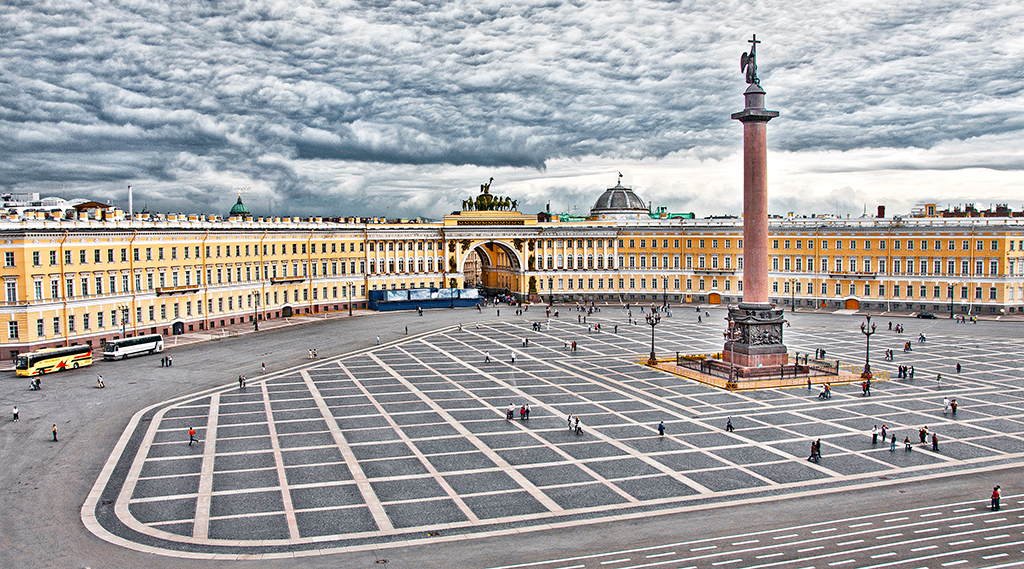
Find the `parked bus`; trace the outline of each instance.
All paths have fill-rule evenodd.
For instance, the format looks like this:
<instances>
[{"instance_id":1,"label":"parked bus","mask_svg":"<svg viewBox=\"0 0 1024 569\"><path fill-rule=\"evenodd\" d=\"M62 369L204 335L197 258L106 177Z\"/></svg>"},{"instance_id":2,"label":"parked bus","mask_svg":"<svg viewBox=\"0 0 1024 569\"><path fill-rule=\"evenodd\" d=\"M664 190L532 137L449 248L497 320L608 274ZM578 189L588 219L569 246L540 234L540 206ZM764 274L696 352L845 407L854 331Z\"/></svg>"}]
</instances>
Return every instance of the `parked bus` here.
<instances>
[{"instance_id":1,"label":"parked bus","mask_svg":"<svg viewBox=\"0 0 1024 569\"><path fill-rule=\"evenodd\" d=\"M68 347L46 348L33 352L17 356L15 364L16 374L20 376L32 376L51 373L71 368L77 368L92 364L92 348L88 345L77 345Z\"/></svg>"},{"instance_id":2,"label":"parked bus","mask_svg":"<svg viewBox=\"0 0 1024 569\"><path fill-rule=\"evenodd\" d=\"M159 334L154 334L150 335L144 335L108 341L105 345L103 351L103 358L111 360L118 359L124 359L130 356L141 354L150 354L163 351L164 347L163 337Z\"/></svg>"}]
</instances>

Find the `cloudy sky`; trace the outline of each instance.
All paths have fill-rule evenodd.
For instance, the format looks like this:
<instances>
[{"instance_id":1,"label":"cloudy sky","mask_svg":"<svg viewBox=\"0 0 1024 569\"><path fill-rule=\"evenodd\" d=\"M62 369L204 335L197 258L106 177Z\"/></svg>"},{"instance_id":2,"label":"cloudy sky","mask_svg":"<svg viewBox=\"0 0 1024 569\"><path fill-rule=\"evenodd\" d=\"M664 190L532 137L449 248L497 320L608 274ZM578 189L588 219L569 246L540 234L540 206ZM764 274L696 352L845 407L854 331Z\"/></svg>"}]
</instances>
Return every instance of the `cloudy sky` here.
<instances>
[{"instance_id":1,"label":"cloudy sky","mask_svg":"<svg viewBox=\"0 0 1024 569\"><path fill-rule=\"evenodd\" d=\"M494 176L492 192L519 199L522 211L586 211L618 174L652 205L705 215L741 212L741 125L728 116L742 108L743 79L738 60L753 32L759 37L758 65L769 108L782 112L769 126L769 194L772 213L859 213L885 203L890 213L906 212L917 202L1024 205L1024 3L1017 0L781 1L397 0L252 0L4 0L0 7L0 185L6 191L100 199L127 208L127 185L134 187L136 210L225 213L235 199L234 188L249 188L243 198L256 215L368 215L441 217Z\"/></svg>"}]
</instances>

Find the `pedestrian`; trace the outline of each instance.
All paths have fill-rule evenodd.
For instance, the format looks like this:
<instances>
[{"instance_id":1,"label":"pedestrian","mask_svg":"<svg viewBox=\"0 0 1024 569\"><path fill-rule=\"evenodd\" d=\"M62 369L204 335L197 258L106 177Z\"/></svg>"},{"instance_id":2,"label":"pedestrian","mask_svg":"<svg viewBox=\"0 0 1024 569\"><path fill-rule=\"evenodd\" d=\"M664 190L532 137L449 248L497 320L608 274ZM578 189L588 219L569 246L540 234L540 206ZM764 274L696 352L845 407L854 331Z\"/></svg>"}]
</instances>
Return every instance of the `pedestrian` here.
<instances>
[{"instance_id":1,"label":"pedestrian","mask_svg":"<svg viewBox=\"0 0 1024 569\"><path fill-rule=\"evenodd\" d=\"M198 442L196 438L195 437L196 432L194 428L190 427L188 432L189 436L189 446L191 446L193 442Z\"/></svg>"},{"instance_id":2,"label":"pedestrian","mask_svg":"<svg viewBox=\"0 0 1024 569\"><path fill-rule=\"evenodd\" d=\"M489 363L490 362L489 355L489 351L485 351L485 363Z\"/></svg>"},{"instance_id":3,"label":"pedestrian","mask_svg":"<svg viewBox=\"0 0 1024 569\"><path fill-rule=\"evenodd\" d=\"M571 344L571 350L572 352L576 352L577 348L577 344L574 340Z\"/></svg>"},{"instance_id":4,"label":"pedestrian","mask_svg":"<svg viewBox=\"0 0 1024 569\"><path fill-rule=\"evenodd\" d=\"M311 359L313 358L313 351L314 350L310 349L308 351L308 358Z\"/></svg>"},{"instance_id":5,"label":"pedestrian","mask_svg":"<svg viewBox=\"0 0 1024 569\"><path fill-rule=\"evenodd\" d=\"M941 378L941 373L938 373L937 376L937 386L941 387L941 382L942 376Z\"/></svg>"},{"instance_id":6,"label":"pedestrian","mask_svg":"<svg viewBox=\"0 0 1024 569\"><path fill-rule=\"evenodd\" d=\"M614 333L617 334L617 330L618 326L616 323L614 326Z\"/></svg>"},{"instance_id":7,"label":"pedestrian","mask_svg":"<svg viewBox=\"0 0 1024 569\"><path fill-rule=\"evenodd\" d=\"M244 387L244 383L243 376L240 374L238 377L239 389L241 389Z\"/></svg>"},{"instance_id":8,"label":"pedestrian","mask_svg":"<svg viewBox=\"0 0 1024 569\"><path fill-rule=\"evenodd\" d=\"M878 434L878 429L876 424L872 429L871 431L872 439L872 443L873 445L877 444Z\"/></svg>"},{"instance_id":9,"label":"pedestrian","mask_svg":"<svg viewBox=\"0 0 1024 569\"><path fill-rule=\"evenodd\" d=\"M58 430L55 423L52 426L52 430L53 442L58 442Z\"/></svg>"},{"instance_id":10,"label":"pedestrian","mask_svg":"<svg viewBox=\"0 0 1024 569\"><path fill-rule=\"evenodd\" d=\"M314 359L318 358L318 354L317 349L314 348L312 351L313 357Z\"/></svg>"},{"instance_id":11,"label":"pedestrian","mask_svg":"<svg viewBox=\"0 0 1024 569\"><path fill-rule=\"evenodd\" d=\"M166 359L165 355L164 357L163 355L160 360L161 366L161 367L165 367Z\"/></svg>"},{"instance_id":12,"label":"pedestrian","mask_svg":"<svg viewBox=\"0 0 1024 569\"><path fill-rule=\"evenodd\" d=\"M658 426L659 437L660 436L664 436L665 431L665 427L663 421L661 421Z\"/></svg>"},{"instance_id":13,"label":"pedestrian","mask_svg":"<svg viewBox=\"0 0 1024 569\"><path fill-rule=\"evenodd\" d=\"M731 417L729 417L727 421L726 427L726 431L729 432L733 432L734 430L733 423L732 425Z\"/></svg>"},{"instance_id":14,"label":"pedestrian","mask_svg":"<svg viewBox=\"0 0 1024 569\"><path fill-rule=\"evenodd\" d=\"M945 414L949 411L950 407L950 400L948 397L944 397L943 402L943 414Z\"/></svg>"},{"instance_id":15,"label":"pedestrian","mask_svg":"<svg viewBox=\"0 0 1024 569\"><path fill-rule=\"evenodd\" d=\"M862 382L862 395L864 396L868 396L869 394L869 390L868 383L869 382L866 381Z\"/></svg>"},{"instance_id":16,"label":"pedestrian","mask_svg":"<svg viewBox=\"0 0 1024 569\"><path fill-rule=\"evenodd\" d=\"M12 421L14 422L18 422L20 421L19 416L19 410L17 405L16 404L13 408L12 417Z\"/></svg>"},{"instance_id":17,"label":"pedestrian","mask_svg":"<svg viewBox=\"0 0 1024 569\"><path fill-rule=\"evenodd\" d=\"M904 442L905 444L905 451L912 451L912 444L910 439L907 435Z\"/></svg>"},{"instance_id":18,"label":"pedestrian","mask_svg":"<svg viewBox=\"0 0 1024 569\"><path fill-rule=\"evenodd\" d=\"M169 354L167 357L167 367L171 367L173 364L172 358Z\"/></svg>"},{"instance_id":19,"label":"pedestrian","mask_svg":"<svg viewBox=\"0 0 1024 569\"><path fill-rule=\"evenodd\" d=\"M884 445L884 443L887 438L887 425L883 424L880 430L880 436Z\"/></svg>"},{"instance_id":20,"label":"pedestrian","mask_svg":"<svg viewBox=\"0 0 1024 569\"><path fill-rule=\"evenodd\" d=\"M408 326L405 326L405 334L408 335Z\"/></svg>"},{"instance_id":21,"label":"pedestrian","mask_svg":"<svg viewBox=\"0 0 1024 569\"><path fill-rule=\"evenodd\" d=\"M514 351L512 351L511 354L511 364L514 365L515 365L516 361L516 355Z\"/></svg>"},{"instance_id":22,"label":"pedestrian","mask_svg":"<svg viewBox=\"0 0 1024 569\"><path fill-rule=\"evenodd\" d=\"M956 368L956 372L958 375L961 371L961 365L958 361L956 364L955 370Z\"/></svg>"},{"instance_id":23,"label":"pedestrian","mask_svg":"<svg viewBox=\"0 0 1024 569\"><path fill-rule=\"evenodd\" d=\"M896 448L896 435L892 433L891 438L890 452L895 452Z\"/></svg>"},{"instance_id":24,"label":"pedestrian","mask_svg":"<svg viewBox=\"0 0 1024 569\"><path fill-rule=\"evenodd\" d=\"M921 444L925 444L927 439L927 426L924 427L920 429L919 430L919 436L920 442Z\"/></svg>"},{"instance_id":25,"label":"pedestrian","mask_svg":"<svg viewBox=\"0 0 1024 569\"><path fill-rule=\"evenodd\" d=\"M525 406L525 419L529 421L531 409L529 404L528 402Z\"/></svg>"},{"instance_id":26,"label":"pedestrian","mask_svg":"<svg viewBox=\"0 0 1024 569\"><path fill-rule=\"evenodd\" d=\"M97 377L97 388L101 388L101 389L105 387L102 376L98 374Z\"/></svg>"},{"instance_id":27,"label":"pedestrian","mask_svg":"<svg viewBox=\"0 0 1024 569\"><path fill-rule=\"evenodd\" d=\"M379 345L380 343L380 337L378 334L376 337L376 345Z\"/></svg>"},{"instance_id":28,"label":"pedestrian","mask_svg":"<svg viewBox=\"0 0 1024 569\"><path fill-rule=\"evenodd\" d=\"M1001 494L999 485L996 485L993 490L991 497L991 509L994 511L1000 511L1000 500Z\"/></svg>"},{"instance_id":29,"label":"pedestrian","mask_svg":"<svg viewBox=\"0 0 1024 569\"><path fill-rule=\"evenodd\" d=\"M571 414L570 413L567 417L567 421L568 427L571 431L572 429L572 420L573 418Z\"/></svg>"},{"instance_id":30,"label":"pedestrian","mask_svg":"<svg viewBox=\"0 0 1024 569\"><path fill-rule=\"evenodd\" d=\"M932 434L932 449L934 452L938 452L939 450L937 434L933 433Z\"/></svg>"},{"instance_id":31,"label":"pedestrian","mask_svg":"<svg viewBox=\"0 0 1024 569\"><path fill-rule=\"evenodd\" d=\"M261 362L261 367L262 373L266 373L266 367L265 362Z\"/></svg>"},{"instance_id":32,"label":"pedestrian","mask_svg":"<svg viewBox=\"0 0 1024 569\"><path fill-rule=\"evenodd\" d=\"M580 419L577 414L575 418L575 434L580 435L578 434L582 434L582 429Z\"/></svg>"},{"instance_id":33,"label":"pedestrian","mask_svg":"<svg viewBox=\"0 0 1024 569\"><path fill-rule=\"evenodd\" d=\"M513 420L514 418L514 404L510 403L506 411L506 419L509 420Z\"/></svg>"},{"instance_id":34,"label":"pedestrian","mask_svg":"<svg viewBox=\"0 0 1024 569\"><path fill-rule=\"evenodd\" d=\"M526 409L525 404L520 407L520 419L521 421L526 419Z\"/></svg>"},{"instance_id":35,"label":"pedestrian","mask_svg":"<svg viewBox=\"0 0 1024 569\"><path fill-rule=\"evenodd\" d=\"M910 366L909 371L909 379L913 379L915 374L915 368L914 366Z\"/></svg>"},{"instance_id":36,"label":"pedestrian","mask_svg":"<svg viewBox=\"0 0 1024 569\"><path fill-rule=\"evenodd\" d=\"M958 404L955 398L951 399L950 406L952 415L955 417L956 415Z\"/></svg>"}]
</instances>

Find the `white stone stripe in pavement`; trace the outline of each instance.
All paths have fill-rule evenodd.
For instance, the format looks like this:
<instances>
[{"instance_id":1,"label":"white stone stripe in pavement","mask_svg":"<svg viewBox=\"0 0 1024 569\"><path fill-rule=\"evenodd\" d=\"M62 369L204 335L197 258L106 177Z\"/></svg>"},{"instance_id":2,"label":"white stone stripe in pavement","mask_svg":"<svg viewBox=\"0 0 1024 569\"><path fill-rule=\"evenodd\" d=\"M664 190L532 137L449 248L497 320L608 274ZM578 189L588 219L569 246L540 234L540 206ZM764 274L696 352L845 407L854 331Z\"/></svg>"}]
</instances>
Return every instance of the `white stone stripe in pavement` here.
<instances>
[{"instance_id":1,"label":"white stone stripe in pavement","mask_svg":"<svg viewBox=\"0 0 1024 569\"><path fill-rule=\"evenodd\" d=\"M384 532L392 532L394 528L383 507L379 498L374 491L353 452L335 418L328 406L323 396L307 371L304 370L300 372L305 383L328 427L362 497L379 529ZM338 360L337 365L343 365Z\"/></svg>"},{"instance_id":2,"label":"white stone stripe in pavement","mask_svg":"<svg viewBox=\"0 0 1024 569\"><path fill-rule=\"evenodd\" d=\"M275 462L279 486L282 497L284 511L291 540L299 540L300 536L294 509L292 502L279 442L274 421L272 407L266 381L260 383L273 455Z\"/></svg>"},{"instance_id":3,"label":"white stone stripe in pavement","mask_svg":"<svg viewBox=\"0 0 1024 569\"><path fill-rule=\"evenodd\" d=\"M452 416L446 410L425 394L421 390L392 369L374 354L370 352L369 357L386 370L405 387L438 414L489 459L497 465L519 485L548 510L552 512L560 512L564 509L530 481L496 452L482 441L473 433Z\"/></svg>"},{"instance_id":4,"label":"white stone stripe in pavement","mask_svg":"<svg viewBox=\"0 0 1024 569\"><path fill-rule=\"evenodd\" d=\"M522 423L518 423L517 428L526 433L540 444L556 453L566 461L580 469L613 492L617 494L630 503L638 503L641 501L630 494L585 464L568 453L560 447L541 437L533 431L523 427ZM502 415L498 411L489 405L480 397L467 388L447 378L443 378L448 382L487 408L493 410L496 418ZM503 383L491 375L460 360L456 360L469 369L498 383ZM404 353L415 361L423 363L419 358L403 349L398 348ZM455 359L452 355L442 351L447 357Z\"/></svg>"},{"instance_id":5,"label":"white stone stripe in pavement","mask_svg":"<svg viewBox=\"0 0 1024 569\"><path fill-rule=\"evenodd\" d=\"M204 449L201 467L197 500L192 535L196 538L205 540L208 536L215 454L218 416L220 397L220 393L215 393L211 397L204 440Z\"/></svg>"},{"instance_id":6,"label":"white stone stripe in pavement","mask_svg":"<svg viewBox=\"0 0 1024 569\"><path fill-rule=\"evenodd\" d=\"M339 362L342 368L370 402L377 410L379 414L390 426L400 439L420 462L428 472L428 473L454 502L472 524L477 524L480 520L459 495L448 483L435 467L412 441L410 437L406 434L405 429L396 422L393 417L364 385L346 368Z\"/></svg>"}]
</instances>

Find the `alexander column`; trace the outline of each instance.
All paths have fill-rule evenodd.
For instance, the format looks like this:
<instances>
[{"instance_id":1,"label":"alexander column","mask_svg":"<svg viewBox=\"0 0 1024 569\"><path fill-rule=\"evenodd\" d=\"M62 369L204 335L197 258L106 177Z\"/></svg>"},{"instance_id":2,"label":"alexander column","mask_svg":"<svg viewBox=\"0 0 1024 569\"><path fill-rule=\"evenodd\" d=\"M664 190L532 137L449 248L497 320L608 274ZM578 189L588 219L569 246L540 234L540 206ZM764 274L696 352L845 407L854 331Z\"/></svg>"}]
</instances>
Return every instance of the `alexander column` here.
<instances>
[{"instance_id":1,"label":"alexander column","mask_svg":"<svg viewBox=\"0 0 1024 569\"><path fill-rule=\"evenodd\" d=\"M785 365L788 360L787 350L782 343L783 310L774 308L769 302L769 279L766 126L771 119L779 116L778 111L769 111L764 108L765 91L761 87L757 76L756 47L759 42L754 35L749 53L741 54L741 67L749 85L744 94L745 108L740 112L732 114L732 118L743 123L744 133L744 192L743 215L744 237L743 300L738 307L731 307L729 315L730 327L722 358L742 368Z\"/></svg>"}]
</instances>

